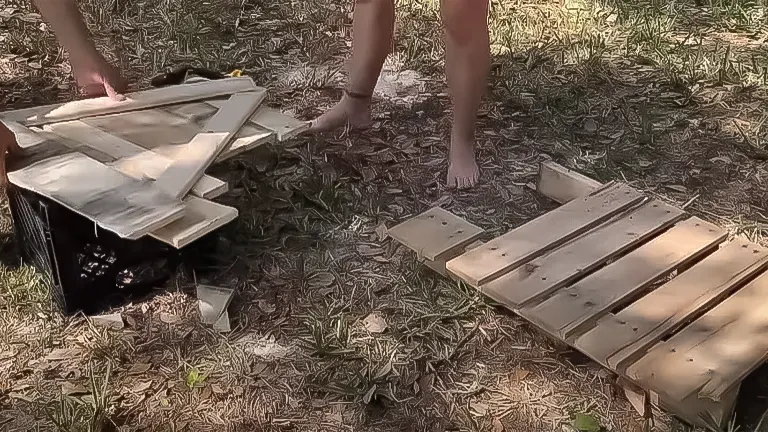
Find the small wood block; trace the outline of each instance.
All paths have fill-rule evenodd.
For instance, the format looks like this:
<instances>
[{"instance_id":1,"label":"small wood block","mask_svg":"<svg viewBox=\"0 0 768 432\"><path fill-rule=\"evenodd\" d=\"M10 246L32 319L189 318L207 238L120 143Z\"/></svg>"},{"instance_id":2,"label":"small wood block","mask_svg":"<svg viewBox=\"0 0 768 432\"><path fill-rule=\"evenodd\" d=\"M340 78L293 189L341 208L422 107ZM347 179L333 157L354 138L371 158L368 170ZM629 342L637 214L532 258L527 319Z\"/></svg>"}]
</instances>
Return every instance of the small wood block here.
<instances>
[{"instance_id":1,"label":"small wood block","mask_svg":"<svg viewBox=\"0 0 768 432\"><path fill-rule=\"evenodd\" d=\"M172 159L145 149L120 137L113 135L82 121L71 121L52 124L44 126L43 130L51 132L60 136L89 146L104 154L109 155L111 159L107 164L129 176L138 179L157 179L173 161ZM204 176L192 187L192 194L204 198L214 198L224 193L229 189L227 183L209 176Z\"/></svg>"},{"instance_id":2,"label":"small wood block","mask_svg":"<svg viewBox=\"0 0 768 432\"><path fill-rule=\"evenodd\" d=\"M204 285L197 285L196 291L201 317L202 324L214 324L225 314L234 294L234 290L226 288Z\"/></svg>"},{"instance_id":3,"label":"small wood block","mask_svg":"<svg viewBox=\"0 0 768 432\"><path fill-rule=\"evenodd\" d=\"M627 369L628 376L641 384L660 389L672 398L681 400L698 392L698 397L718 401L742 381L748 374L765 361L768 348L768 303L768 273L763 273L751 282L665 342L661 342L652 348L647 355Z\"/></svg>"},{"instance_id":4,"label":"small wood block","mask_svg":"<svg viewBox=\"0 0 768 432\"><path fill-rule=\"evenodd\" d=\"M186 246L207 234L227 224L237 218L238 214L237 209L195 197L189 197L184 200L185 206L185 213L183 217L152 232L151 236L178 249Z\"/></svg>"},{"instance_id":5,"label":"small wood block","mask_svg":"<svg viewBox=\"0 0 768 432\"><path fill-rule=\"evenodd\" d=\"M185 154L181 157L174 159L173 163L156 179L156 187L173 197L182 198L190 191L195 183L204 175L204 171L209 167L229 143L237 132L266 97L266 91L234 94L230 99L206 124L202 131L195 136L187 145Z\"/></svg>"},{"instance_id":6,"label":"small wood block","mask_svg":"<svg viewBox=\"0 0 768 432\"><path fill-rule=\"evenodd\" d=\"M536 306L519 309L518 313L549 333L565 341L583 333L588 326L620 303L631 298L644 290L651 284L680 266L690 262L715 247L727 238L727 233L715 226L698 218L693 217L678 224L671 229L610 264L572 285L557 292L550 298Z\"/></svg>"},{"instance_id":7,"label":"small wood block","mask_svg":"<svg viewBox=\"0 0 768 432\"><path fill-rule=\"evenodd\" d=\"M621 372L629 362L635 361L647 353L647 349L691 319L699 310L706 309L720 301L755 275L765 270L768 265L768 250L748 241L732 241L691 268L616 314L611 314L598 321L596 327L575 340L574 346L603 365Z\"/></svg>"},{"instance_id":8,"label":"small wood block","mask_svg":"<svg viewBox=\"0 0 768 432\"><path fill-rule=\"evenodd\" d=\"M531 306L556 290L563 287L580 276L586 274L609 260L666 229L684 217L683 211L657 200L654 200L589 232L567 244L508 273L481 286L481 292L513 310L521 306Z\"/></svg>"},{"instance_id":9,"label":"small wood block","mask_svg":"<svg viewBox=\"0 0 768 432\"><path fill-rule=\"evenodd\" d=\"M483 233L483 229L472 224L457 216L439 207L434 207L429 210L395 226L388 230L388 235L402 244L415 251L420 258L422 257L432 261L438 260L451 251L463 247L475 240Z\"/></svg>"},{"instance_id":10,"label":"small wood block","mask_svg":"<svg viewBox=\"0 0 768 432\"><path fill-rule=\"evenodd\" d=\"M448 272L476 288L516 268L526 262L576 237L608 220L615 215L642 201L644 197L639 191L622 184L616 184L587 197L576 199L525 224L487 243L448 262L446 266Z\"/></svg>"},{"instance_id":11,"label":"small wood block","mask_svg":"<svg viewBox=\"0 0 768 432\"><path fill-rule=\"evenodd\" d=\"M181 218L184 214L184 207L181 201L167 196L147 182L138 181L79 153L72 153L47 159L17 171L9 172L9 180L17 186L34 191L55 201L92 220L105 229L113 232L124 238L135 239Z\"/></svg>"},{"instance_id":12,"label":"small wood block","mask_svg":"<svg viewBox=\"0 0 768 432\"><path fill-rule=\"evenodd\" d=\"M28 126L36 126L51 123L74 120L89 117L146 109L154 107L206 99L243 92L254 91L264 91L264 89L256 86L249 77L240 77L189 84L185 84L136 92L125 95L125 101L115 101L107 97L94 98L75 101L67 103L30 108L2 113L0 117Z\"/></svg>"},{"instance_id":13,"label":"small wood block","mask_svg":"<svg viewBox=\"0 0 768 432\"><path fill-rule=\"evenodd\" d=\"M539 178L537 186L537 191L559 203L563 204L577 198L588 196L600 188L601 183L587 177L575 171L571 170L551 161L547 161L540 164Z\"/></svg>"}]
</instances>

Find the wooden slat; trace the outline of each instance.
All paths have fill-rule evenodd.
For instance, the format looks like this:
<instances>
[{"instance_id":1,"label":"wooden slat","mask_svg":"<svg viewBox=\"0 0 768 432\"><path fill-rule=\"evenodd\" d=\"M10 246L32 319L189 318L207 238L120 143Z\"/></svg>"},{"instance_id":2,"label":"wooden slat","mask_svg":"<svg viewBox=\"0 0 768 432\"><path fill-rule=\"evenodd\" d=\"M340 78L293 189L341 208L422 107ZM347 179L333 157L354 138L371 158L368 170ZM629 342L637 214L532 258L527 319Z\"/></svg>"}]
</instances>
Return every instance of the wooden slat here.
<instances>
[{"instance_id":1,"label":"wooden slat","mask_svg":"<svg viewBox=\"0 0 768 432\"><path fill-rule=\"evenodd\" d=\"M149 235L176 248L182 248L209 233L223 226L237 218L238 214L237 209L194 197L189 197L184 200L185 208L184 217L153 232Z\"/></svg>"},{"instance_id":2,"label":"wooden slat","mask_svg":"<svg viewBox=\"0 0 768 432\"><path fill-rule=\"evenodd\" d=\"M644 241L673 224L685 216L683 211L655 199L607 224L593 230L567 244L508 273L481 286L481 291L495 300L513 309L540 301L546 296L618 255Z\"/></svg>"},{"instance_id":3,"label":"wooden slat","mask_svg":"<svg viewBox=\"0 0 768 432\"><path fill-rule=\"evenodd\" d=\"M707 398L718 401L765 360L768 352L768 315L768 273L764 273L665 342L659 343L644 357L627 369L628 376L641 384L661 389L669 396L681 400L697 392L699 398Z\"/></svg>"},{"instance_id":4,"label":"wooden slat","mask_svg":"<svg viewBox=\"0 0 768 432\"><path fill-rule=\"evenodd\" d=\"M439 260L448 252L469 244L483 233L483 229L472 224L439 207L434 207L387 230L387 234L397 241L415 251L419 257L424 257L431 261Z\"/></svg>"},{"instance_id":5,"label":"wooden slat","mask_svg":"<svg viewBox=\"0 0 768 432\"><path fill-rule=\"evenodd\" d=\"M310 126L310 122L299 120L268 107L264 106L259 108L252 117L251 121L260 127L274 132L277 136L278 141L283 142L296 136L307 130ZM220 108L224 101L213 99L205 101L205 103Z\"/></svg>"},{"instance_id":6,"label":"wooden slat","mask_svg":"<svg viewBox=\"0 0 768 432\"><path fill-rule=\"evenodd\" d=\"M158 178L174 160L155 153L81 121L71 121L42 126L44 130L49 131L59 136L73 140L89 146L113 158L107 165L112 166L128 176L139 179L148 178L153 180ZM225 193L228 189L227 183L209 176L203 176L192 189L192 194L199 197L211 199Z\"/></svg>"},{"instance_id":7,"label":"wooden slat","mask_svg":"<svg viewBox=\"0 0 768 432\"><path fill-rule=\"evenodd\" d=\"M214 107L201 102L164 108L152 109L88 118L82 121L145 148L173 159L184 153L184 148L202 129L204 122L192 117L185 117L173 113L182 107L201 105L210 109L205 120L213 116L218 110ZM272 132L256 126L252 123L247 123L240 128L231 144L216 158L217 163L266 143L274 143L277 136Z\"/></svg>"},{"instance_id":8,"label":"wooden slat","mask_svg":"<svg viewBox=\"0 0 768 432\"><path fill-rule=\"evenodd\" d=\"M551 334L567 341L583 332L588 325L623 301L628 299L645 289L652 283L678 267L693 260L710 250L725 239L727 235L724 231L709 223L694 217L679 223L669 230L612 263L593 273L569 287L561 290L545 301L533 307L523 308L517 311L524 317Z\"/></svg>"},{"instance_id":9,"label":"wooden slat","mask_svg":"<svg viewBox=\"0 0 768 432\"><path fill-rule=\"evenodd\" d=\"M72 153L49 158L26 167L9 173L9 180L17 186L34 191L55 201L92 220L105 229L113 232L124 238L135 239L181 218L184 214L184 207L180 200L169 197L145 182L135 180L97 161L79 153Z\"/></svg>"},{"instance_id":10,"label":"wooden slat","mask_svg":"<svg viewBox=\"0 0 768 432\"><path fill-rule=\"evenodd\" d=\"M597 326L574 341L574 346L605 366L618 371L623 371L627 364L646 354L647 349L688 321L701 309L705 309L718 302L754 275L765 270L768 265L768 250L747 241L733 241L665 284L614 315L609 315L598 321Z\"/></svg>"},{"instance_id":11,"label":"wooden slat","mask_svg":"<svg viewBox=\"0 0 768 432\"><path fill-rule=\"evenodd\" d=\"M572 201L525 224L487 243L448 262L446 266L448 272L471 285L477 287L512 270L518 266L539 255L570 240L604 222L616 214L641 201L644 197L641 193L625 185L617 184L597 192L593 195Z\"/></svg>"},{"instance_id":12,"label":"wooden slat","mask_svg":"<svg viewBox=\"0 0 768 432\"><path fill-rule=\"evenodd\" d=\"M181 198L185 196L197 181L201 178L208 167L229 143L240 128L244 124L265 98L265 92L247 92L233 95L227 104L222 107L206 124L202 131L193 138L186 147L185 153L178 158L157 178L155 186L172 197Z\"/></svg>"},{"instance_id":13,"label":"wooden slat","mask_svg":"<svg viewBox=\"0 0 768 432\"><path fill-rule=\"evenodd\" d=\"M126 99L122 101L114 101L107 97L95 98L1 113L0 117L28 126L35 126L50 123L81 119L87 117L118 113L122 112L140 110L161 106L201 100L248 91L264 91L264 89L256 86L249 77L238 77L191 84L185 84L136 92L125 95Z\"/></svg>"},{"instance_id":14,"label":"wooden slat","mask_svg":"<svg viewBox=\"0 0 768 432\"><path fill-rule=\"evenodd\" d=\"M598 190L602 184L575 171L571 170L551 161L545 161L540 164L539 178L537 185L537 191L559 203L563 204L577 198L586 196Z\"/></svg>"}]
</instances>

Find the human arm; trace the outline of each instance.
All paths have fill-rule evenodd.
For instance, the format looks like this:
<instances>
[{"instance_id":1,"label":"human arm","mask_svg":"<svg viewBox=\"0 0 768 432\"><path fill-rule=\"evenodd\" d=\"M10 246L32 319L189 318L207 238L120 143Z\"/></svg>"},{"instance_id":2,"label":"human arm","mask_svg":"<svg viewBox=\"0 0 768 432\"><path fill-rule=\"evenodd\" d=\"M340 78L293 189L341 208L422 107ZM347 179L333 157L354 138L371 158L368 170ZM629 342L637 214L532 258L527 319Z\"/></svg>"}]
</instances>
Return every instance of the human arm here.
<instances>
[{"instance_id":1,"label":"human arm","mask_svg":"<svg viewBox=\"0 0 768 432\"><path fill-rule=\"evenodd\" d=\"M45 20L48 22L62 47L68 51L74 74L77 81L87 95L94 96L106 93L110 98L121 99L119 93L124 90L125 84L117 70L105 61L90 38L81 14L78 9L75 0L33 0L35 5Z\"/></svg>"}]
</instances>

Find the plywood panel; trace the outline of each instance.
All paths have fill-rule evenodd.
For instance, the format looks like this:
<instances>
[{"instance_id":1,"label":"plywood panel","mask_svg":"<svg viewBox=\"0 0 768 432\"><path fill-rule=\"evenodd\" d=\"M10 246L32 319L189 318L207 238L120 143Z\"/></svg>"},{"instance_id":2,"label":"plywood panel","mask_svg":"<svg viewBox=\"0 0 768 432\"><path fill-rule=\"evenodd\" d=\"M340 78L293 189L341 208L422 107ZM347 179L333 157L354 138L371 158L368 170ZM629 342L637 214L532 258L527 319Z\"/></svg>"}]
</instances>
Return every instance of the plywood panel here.
<instances>
[{"instance_id":1,"label":"plywood panel","mask_svg":"<svg viewBox=\"0 0 768 432\"><path fill-rule=\"evenodd\" d=\"M124 101L114 101L107 97L95 98L1 113L0 117L27 126L35 126L50 123L81 119L87 117L141 110L161 106L201 100L248 91L266 91L256 86L249 77L238 77L191 84L186 84L142 91L127 94Z\"/></svg>"},{"instance_id":2,"label":"plywood panel","mask_svg":"<svg viewBox=\"0 0 768 432\"><path fill-rule=\"evenodd\" d=\"M415 251L418 255L432 261L442 258L444 254L470 243L483 233L483 229L472 224L439 207L434 207L429 210L393 227L387 231L388 235L397 241Z\"/></svg>"},{"instance_id":3,"label":"plywood panel","mask_svg":"<svg viewBox=\"0 0 768 432\"><path fill-rule=\"evenodd\" d=\"M162 155L157 154L81 121L71 121L42 126L44 130L49 131L58 135L91 147L111 157L107 164L127 175L139 179L148 178L154 180L163 173L173 160ZM209 176L203 176L192 189L192 193L196 196L204 198L214 198L228 191L227 183Z\"/></svg>"},{"instance_id":4,"label":"plywood panel","mask_svg":"<svg viewBox=\"0 0 768 432\"><path fill-rule=\"evenodd\" d=\"M642 384L656 388L661 388L671 397L681 400L697 392L699 398L707 398L718 401L766 359L768 346L768 273L764 273L665 342L660 343L650 350L648 354L627 369L628 376Z\"/></svg>"},{"instance_id":5,"label":"plywood panel","mask_svg":"<svg viewBox=\"0 0 768 432\"><path fill-rule=\"evenodd\" d=\"M599 225L618 213L641 201L644 197L641 193L625 185L616 184L587 197L576 199L521 226L516 229L448 262L446 267L449 272L472 286L477 287L510 271L522 264L558 246Z\"/></svg>"},{"instance_id":6,"label":"plywood panel","mask_svg":"<svg viewBox=\"0 0 768 432\"><path fill-rule=\"evenodd\" d=\"M100 226L125 238L136 239L184 216L184 208L180 200L169 197L145 182L135 180L84 155L77 153L71 153L46 159L19 170L9 173L9 180L17 186L34 191L63 205L94 221Z\"/></svg>"},{"instance_id":7,"label":"plywood panel","mask_svg":"<svg viewBox=\"0 0 768 432\"><path fill-rule=\"evenodd\" d=\"M704 310L719 301L756 274L765 270L768 265L768 250L750 242L741 240L731 242L678 276L616 314L611 314L598 321L596 327L575 340L574 346L602 364L615 370L623 370L629 362L635 361L645 354L650 347L685 323L699 310Z\"/></svg>"},{"instance_id":8,"label":"plywood panel","mask_svg":"<svg viewBox=\"0 0 768 432\"><path fill-rule=\"evenodd\" d=\"M655 200L627 214L622 214L620 218L595 229L567 244L508 273L481 286L482 292L497 301L513 309L539 301L549 294L602 264L672 225L685 216L683 211Z\"/></svg>"},{"instance_id":9,"label":"plywood panel","mask_svg":"<svg viewBox=\"0 0 768 432\"><path fill-rule=\"evenodd\" d=\"M196 135L186 146L184 154L174 159L172 164L157 178L155 186L169 195L176 198L183 198L203 175L208 167L230 142L240 128L266 97L265 92L247 92L233 95L227 104L222 107L206 124L201 132Z\"/></svg>"},{"instance_id":10,"label":"plywood panel","mask_svg":"<svg viewBox=\"0 0 768 432\"><path fill-rule=\"evenodd\" d=\"M595 321L621 302L632 297L679 266L691 261L714 247L726 238L727 233L713 225L695 217L679 223L671 229L612 263L593 273L569 287L556 292L552 297L539 304L532 307L523 308L518 311L521 315L546 331L564 340L569 340L585 331L587 326Z\"/></svg>"}]
</instances>

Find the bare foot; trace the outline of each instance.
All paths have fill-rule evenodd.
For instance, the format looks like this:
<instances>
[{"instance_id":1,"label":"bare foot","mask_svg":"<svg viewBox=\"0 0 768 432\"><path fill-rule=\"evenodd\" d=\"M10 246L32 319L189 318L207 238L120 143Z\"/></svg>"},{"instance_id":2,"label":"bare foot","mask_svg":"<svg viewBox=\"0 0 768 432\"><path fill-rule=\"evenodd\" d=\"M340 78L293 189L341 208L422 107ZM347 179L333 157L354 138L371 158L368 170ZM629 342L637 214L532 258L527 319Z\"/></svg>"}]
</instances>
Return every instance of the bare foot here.
<instances>
[{"instance_id":1,"label":"bare foot","mask_svg":"<svg viewBox=\"0 0 768 432\"><path fill-rule=\"evenodd\" d=\"M357 130L368 129L372 125L370 104L372 100L368 97L351 96L345 93L341 100L332 108L324 114L312 121L308 132L313 133L330 132L346 126L349 130Z\"/></svg>"},{"instance_id":2,"label":"bare foot","mask_svg":"<svg viewBox=\"0 0 768 432\"><path fill-rule=\"evenodd\" d=\"M474 139L468 140L460 140L453 138L451 144L447 177L447 183L448 187L462 189L472 188L478 183L480 175L479 168L476 162L474 151Z\"/></svg>"}]
</instances>

